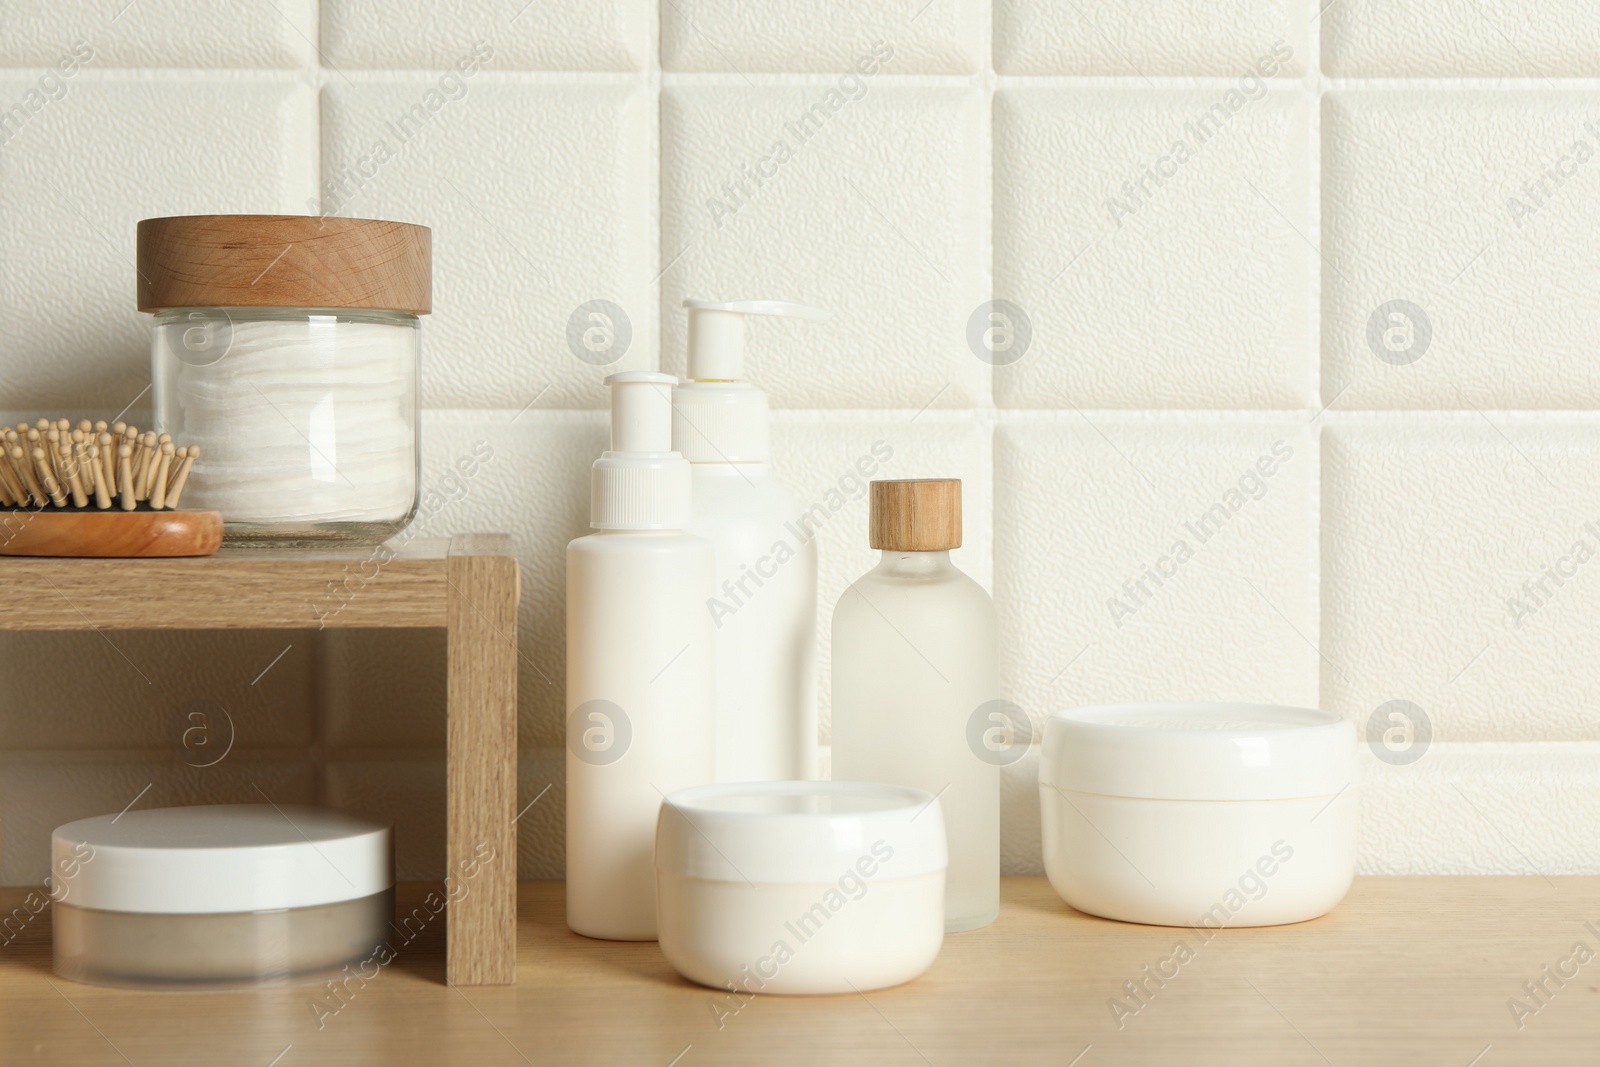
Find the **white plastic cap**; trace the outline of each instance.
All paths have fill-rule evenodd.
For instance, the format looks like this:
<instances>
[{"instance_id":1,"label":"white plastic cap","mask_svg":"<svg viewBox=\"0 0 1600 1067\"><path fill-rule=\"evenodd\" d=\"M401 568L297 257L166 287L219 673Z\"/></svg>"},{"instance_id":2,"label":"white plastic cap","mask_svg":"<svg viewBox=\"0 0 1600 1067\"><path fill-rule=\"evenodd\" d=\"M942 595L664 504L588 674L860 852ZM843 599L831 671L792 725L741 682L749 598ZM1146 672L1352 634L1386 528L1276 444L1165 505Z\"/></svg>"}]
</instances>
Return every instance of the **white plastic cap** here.
<instances>
[{"instance_id":1,"label":"white plastic cap","mask_svg":"<svg viewBox=\"0 0 1600 1067\"><path fill-rule=\"evenodd\" d=\"M626 372L609 376L604 381L611 391L610 448L592 466L591 528L605 530L682 530L690 519L690 467L682 455L672 450L674 376L648 372Z\"/></svg>"},{"instance_id":2,"label":"white plastic cap","mask_svg":"<svg viewBox=\"0 0 1600 1067\"><path fill-rule=\"evenodd\" d=\"M766 396L758 389L743 380L747 344L746 317L753 315L784 316L819 321L829 318L829 312L806 304L771 300L720 302L685 299L688 316L688 352L685 383L677 392L672 427L674 447L693 463L765 462L768 452L768 413Z\"/></svg>"},{"instance_id":3,"label":"white plastic cap","mask_svg":"<svg viewBox=\"0 0 1600 1067\"><path fill-rule=\"evenodd\" d=\"M55 899L62 903L105 911L162 914L205 914L264 911L317 906L365 898L393 887L391 828L347 812L285 805L217 805L138 810L78 820L55 829L52 836Z\"/></svg>"},{"instance_id":4,"label":"white plastic cap","mask_svg":"<svg viewBox=\"0 0 1600 1067\"><path fill-rule=\"evenodd\" d=\"M734 883L823 885L837 881L847 871L873 869L873 878L892 879L945 871L947 850L941 805L931 793L909 787L845 781L789 781L703 786L677 791L664 799L659 813L654 854L656 869L695 878Z\"/></svg>"},{"instance_id":5,"label":"white plastic cap","mask_svg":"<svg viewBox=\"0 0 1600 1067\"><path fill-rule=\"evenodd\" d=\"M1041 786L1111 796L1182 800L1266 800L1329 796L1357 788L1356 731L1352 722L1330 712L1292 707L1243 704L1148 704L1077 708L1053 713L1046 722L1039 773Z\"/></svg>"}]
</instances>

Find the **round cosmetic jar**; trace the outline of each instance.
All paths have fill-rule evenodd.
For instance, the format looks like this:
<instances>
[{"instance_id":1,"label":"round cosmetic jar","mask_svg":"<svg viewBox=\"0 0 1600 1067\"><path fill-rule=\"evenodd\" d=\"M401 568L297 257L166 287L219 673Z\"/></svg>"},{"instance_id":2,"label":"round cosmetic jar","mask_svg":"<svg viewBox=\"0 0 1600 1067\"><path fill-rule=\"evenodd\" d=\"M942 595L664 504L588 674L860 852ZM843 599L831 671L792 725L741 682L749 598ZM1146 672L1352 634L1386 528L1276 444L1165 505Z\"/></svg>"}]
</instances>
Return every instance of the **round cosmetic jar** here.
<instances>
[{"instance_id":1,"label":"round cosmetic jar","mask_svg":"<svg viewBox=\"0 0 1600 1067\"><path fill-rule=\"evenodd\" d=\"M291 216L193 216L143 220L138 225L138 307L155 315L151 355L156 430L199 452L185 489L184 505L220 511L229 544L376 543L396 534L410 521L418 502L419 315L429 313L431 298L431 233L426 227L374 220Z\"/></svg>"},{"instance_id":2,"label":"round cosmetic jar","mask_svg":"<svg viewBox=\"0 0 1600 1067\"><path fill-rule=\"evenodd\" d=\"M389 936L393 907L391 828L348 813L314 808L265 805L228 805L139 810L75 821L53 831L53 970L64 978L92 984L138 988L245 988L322 980L347 967L364 968Z\"/></svg>"},{"instance_id":3,"label":"round cosmetic jar","mask_svg":"<svg viewBox=\"0 0 1600 1067\"><path fill-rule=\"evenodd\" d=\"M1056 712L1046 722L1039 775L1044 863L1051 885L1070 906L1093 915L1146 924L1216 928L1294 923L1323 915L1343 898L1354 876L1358 806L1356 731L1352 723L1328 712L1288 707L1235 704L1151 704L1081 708Z\"/></svg>"},{"instance_id":4,"label":"round cosmetic jar","mask_svg":"<svg viewBox=\"0 0 1600 1067\"><path fill-rule=\"evenodd\" d=\"M702 786L668 795L660 809L655 848L659 944L666 958L685 978L720 990L751 994L834 994L877 989L911 981L933 964L943 941L947 854L942 810L935 796L920 790L880 784L825 781L795 781Z\"/></svg>"}]
</instances>

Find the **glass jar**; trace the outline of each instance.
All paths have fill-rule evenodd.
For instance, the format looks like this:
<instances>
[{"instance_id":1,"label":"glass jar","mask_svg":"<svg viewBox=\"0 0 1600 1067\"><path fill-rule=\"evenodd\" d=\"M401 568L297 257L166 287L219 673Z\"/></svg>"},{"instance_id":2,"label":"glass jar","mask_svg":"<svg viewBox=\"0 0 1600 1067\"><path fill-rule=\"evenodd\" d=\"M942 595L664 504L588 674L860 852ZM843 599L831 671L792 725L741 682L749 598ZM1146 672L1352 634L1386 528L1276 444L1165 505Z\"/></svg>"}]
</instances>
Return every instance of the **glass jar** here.
<instances>
[{"instance_id":1,"label":"glass jar","mask_svg":"<svg viewBox=\"0 0 1600 1067\"><path fill-rule=\"evenodd\" d=\"M187 505L221 512L228 542L381 541L404 529L417 507L419 471L417 382L420 332L418 316L396 311L293 308L177 308L156 314L152 350L156 429L201 450L184 499Z\"/></svg>"},{"instance_id":2,"label":"glass jar","mask_svg":"<svg viewBox=\"0 0 1600 1067\"><path fill-rule=\"evenodd\" d=\"M419 475L419 316L431 311L431 235L426 227L374 220L300 216L188 216L142 220L138 227L138 307L153 314L152 381L156 430L197 454L182 505L220 511L228 544L378 543L403 530L417 509Z\"/></svg>"}]
</instances>

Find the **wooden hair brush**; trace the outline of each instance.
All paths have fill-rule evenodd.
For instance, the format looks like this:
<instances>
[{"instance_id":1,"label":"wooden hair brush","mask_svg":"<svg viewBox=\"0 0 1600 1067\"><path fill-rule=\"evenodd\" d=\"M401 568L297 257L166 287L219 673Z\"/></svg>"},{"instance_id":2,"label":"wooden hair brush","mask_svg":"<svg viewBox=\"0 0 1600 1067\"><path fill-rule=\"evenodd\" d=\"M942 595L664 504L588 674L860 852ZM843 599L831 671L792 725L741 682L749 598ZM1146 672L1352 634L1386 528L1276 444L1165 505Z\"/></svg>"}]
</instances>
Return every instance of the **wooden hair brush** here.
<instances>
[{"instance_id":1,"label":"wooden hair brush","mask_svg":"<svg viewBox=\"0 0 1600 1067\"><path fill-rule=\"evenodd\" d=\"M66 418L0 428L0 506L10 509L0 523L0 555L83 557L192 556L210 554L222 543L222 521L219 512L176 510L200 448L176 447L168 434L143 433L127 423L82 420L76 427Z\"/></svg>"}]
</instances>

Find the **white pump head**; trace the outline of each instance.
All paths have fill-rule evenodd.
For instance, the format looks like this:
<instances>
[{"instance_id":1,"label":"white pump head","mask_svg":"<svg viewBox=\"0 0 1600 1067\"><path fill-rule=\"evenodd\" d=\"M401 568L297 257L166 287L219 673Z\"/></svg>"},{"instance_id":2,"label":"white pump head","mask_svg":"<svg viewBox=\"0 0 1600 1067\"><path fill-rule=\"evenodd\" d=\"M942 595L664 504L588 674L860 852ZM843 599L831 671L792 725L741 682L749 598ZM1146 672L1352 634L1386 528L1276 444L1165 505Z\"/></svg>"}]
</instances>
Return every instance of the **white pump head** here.
<instances>
[{"instance_id":1,"label":"white pump head","mask_svg":"<svg viewBox=\"0 0 1600 1067\"><path fill-rule=\"evenodd\" d=\"M801 303L767 300L718 302L685 298L684 307L688 309L688 352L686 378L695 381L735 381L743 378L743 362L747 343L745 317L751 315L784 316L820 321L830 317L825 310Z\"/></svg>"},{"instance_id":2,"label":"white pump head","mask_svg":"<svg viewBox=\"0 0 1600 1067\"><path fill-rule=\"evenodd\" d=\"M671 449L673 376L646 372L624 372L604 379L611 391L610 448L592 466L591 528L606 530L677 530L685 528L690 518L690 469L687 460Z\"/></svg>"},{"instance_id":3,"label":"white pump head","mask_svg":"<svg viewBox=\"0 0 1600 1067\"><path fill-rule=\"evenodd\" d=\"M751 315L782 316L820 321L829 317L828 311L805 304L768 300L723 302L686 299L683 304L688 310L687 381L676 389L671 428L674 447L693 463L738 463L765 462L768 450L767 404L765 394L743 379L747 341L746 318Z\"/></svg>"}]
</instances>

